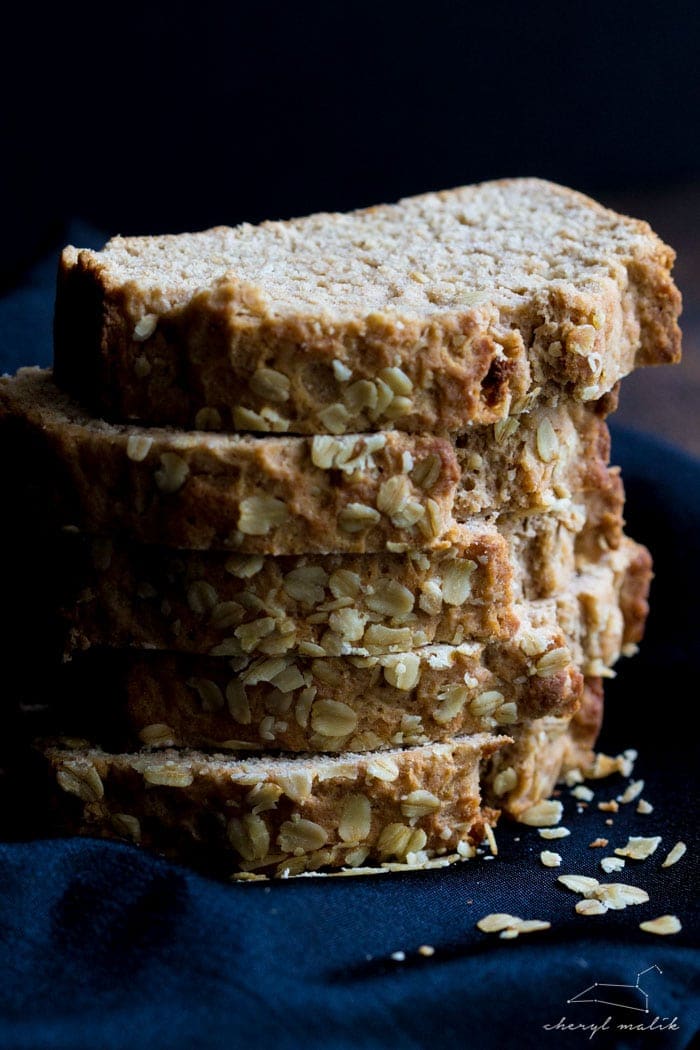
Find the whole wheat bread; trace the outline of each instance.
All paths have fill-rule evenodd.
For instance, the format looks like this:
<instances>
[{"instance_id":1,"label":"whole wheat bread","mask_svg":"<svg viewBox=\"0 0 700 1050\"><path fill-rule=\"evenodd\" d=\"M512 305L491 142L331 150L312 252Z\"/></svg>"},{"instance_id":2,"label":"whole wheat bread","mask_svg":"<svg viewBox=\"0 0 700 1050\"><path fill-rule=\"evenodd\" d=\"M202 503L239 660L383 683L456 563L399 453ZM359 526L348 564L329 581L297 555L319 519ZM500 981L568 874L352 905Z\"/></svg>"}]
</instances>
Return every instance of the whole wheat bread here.
<instances>
[{"instance_id":1,"label":"whole wheat bread","mask_svg":"<svg viewBox=\"0 0 700 1050\"><path fill-rule=\"evenodd\" d=\"M678 360L680 296L669 275L675 254L642 222L625 218L568 189L536 179L513 179L433 193L347 214L320 214L301 219L175 236L114 238L99 252L66 248L61 261L56 304L55 358L56 380L109 418L233 430L280 431L315 434L398 428L420 432L453 431L518 414L543 392L585 401L598 399L636 366Z\"/></svg>"},{"instance_id":2,"label":"whole wheat bread","mask_svg":"<svg viewBox=\"0 0 700 1050\"><path fill-rule=\"evenodd\" d=\"M53 786L54 829L97 837L126 839L182 860L223 871L265 871L282 876L325 867L361 867L367 859L422 867L433 858L468 857L485 834L485 825L495 823L498 813L480 806L480 772L483 761L511 738L482 734L426 746L365 755L239 758L188 751L168 751L161 753L111 754L71 740L41 746Z\"/></svg>"},{"instance_id":3,"label":"whole wheat bread","mask_svg":"<svg viewBox=\"0 0 700 1050\"><path fill-rule=\"evenodd\" d=\"M608 471L609 435L598 409L570 406L532 410L502 432L497 426L477 429L456 441L447 436L388 433L342 437L237 436L113 425L92 417L56 387L49 371L23 369L15 376L0 379L0 425L6 445L22 446L22 455L8 457L8 472L28 509L27 516L58 526L71 525L90 533L122 533L137 541L191 549L215 548L267 554L428 548L445 543L453 525L476 514L555 510L578 492L605 491L617 484Z\"/></svg>"}]
</instances>

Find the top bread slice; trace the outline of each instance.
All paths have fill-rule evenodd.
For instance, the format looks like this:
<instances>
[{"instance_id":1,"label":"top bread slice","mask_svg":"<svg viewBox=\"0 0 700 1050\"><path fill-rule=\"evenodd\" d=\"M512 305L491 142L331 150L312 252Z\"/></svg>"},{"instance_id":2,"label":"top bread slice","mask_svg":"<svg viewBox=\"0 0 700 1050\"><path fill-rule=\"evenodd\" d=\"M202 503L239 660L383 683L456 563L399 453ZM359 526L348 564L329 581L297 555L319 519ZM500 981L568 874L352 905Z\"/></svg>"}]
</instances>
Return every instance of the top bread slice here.
<instances>
[{"instance_id":1,"label":"top bread slice","mask_svg":"<svg viewBox=\"0 0 700 1050\"><path fill-rule=\"evenodd\" d=\"M675 254L642 222L623 217L566 188L535 179L513 179L429 194L346 214L330 214L174 236L114 238L99 252L66 247L60 264L55 319L55 372L58 383L108 418L211 429L318 434L390 429L458 432L472 424L492 423L531 407L541 393L597 401L637 365L676 361L680 352L680 296L669 275Z\"/></svg>"}]
</instances>

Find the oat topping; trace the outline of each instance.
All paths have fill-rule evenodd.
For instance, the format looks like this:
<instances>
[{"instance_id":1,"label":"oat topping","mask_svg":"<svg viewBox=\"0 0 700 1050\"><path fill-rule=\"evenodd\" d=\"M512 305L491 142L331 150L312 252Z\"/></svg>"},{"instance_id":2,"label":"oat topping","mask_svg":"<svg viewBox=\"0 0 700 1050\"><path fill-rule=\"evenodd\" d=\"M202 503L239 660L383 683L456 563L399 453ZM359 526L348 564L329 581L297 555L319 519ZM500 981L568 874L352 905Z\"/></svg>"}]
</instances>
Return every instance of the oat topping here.
<instances>
[{"instance_id":1,"label":"oat topping","mask_svg":"<svg viewBox=\"0 0 700 1050\"><path fill-rule=\"evenodd\" d=\"M684 842L680 841L675 844L666 857L661 866L664 868L674 865L683 857L687 850L687 846Z\"/></svg>"},{"instance_id":2,"label":"oat topping","mask_svg":"<svg viewBox=\"0 0 700 1050\"><path fill-rule=\"evenodd\" d=\"M526 920L504 913L492 913L477 921L476 925L482 932L491 933L498 933L502 939L515 939L518 935L533 932L549 929L552 925L548 921L538 920Z\"/></svg>"},{"instance_id":3,"label":"oat topping","mask_svg":"<svg viewBox=\"0 0 700 1050\"><path fill-rule=\"evenodd\" d=\"M153 444L153 439L146 435L136 433L129 435L126 445L126 453L128 458L135 462L141 462L146 459Z\"/></svg>"},{"instance_id":4,"label":"oat topping","mask_svg":"<svg viewBox=\"0 0 700 1050\"><path fill-rule=\"evenodd\" d=\"M659 917L653 920L646 921L639 924L641 930L658 935L669 935L677 933L682 929L681 923L677 916L668 914Z\"/></svg>"},{"instance_id":5,"label":"oat topping","mask_svg":"<svg viewBox=\"0 0 700 1050\"><path fill-rule=\"evenodd\" d=\"M98 801L104 797L104 785L93 764L80 764L76 763L72 765L65 765L59 769L56 775L57 782L64 791L74 795L86 802Z\"/></svg>"},{"instance_id":6,"label":"oat topping","mask_svg":"<svg viewBox=\"0 0 700 1050\"><path fill-rule=\"evenodd\" d=\"M636 836L630 836L627 845L621 848L616 848L614 852L617 856L630 858L636 860L645 860L655 852L661 841L661 837L657 836L648 838Z\"/></svg>"},{"instance_id":7,"label":"oat topping","mask_svg":"<svg viewBox=\"0 0 700 1050\"><path fill-rule=\"evenodd\" d=\"M625 860L619 857L605 857L599 862L602 869L607 875L622 870L625 865Z\"/></svg>"},{"instance_id":8,"label":"oat topping","mask_svg":"<svg viewBox=\"0 0 700 1050\"><path fill-rule=\"evenodd\" d=\"M132 337L135 342L144 342L152 336L156 329L158 321L158 314L149 313L142 316L135 326L132 333Z\"/></svg>"},{"instance_id":9,"label":"oat topping","mask_svg":"<svg viewBox=\"0 0 700 1050\"><path fill-rule=\"evenodd\" d=\"M550 799L539 802L525 810L518 818L520 822L530 826L539 827L549 827L558 824L561 819L563 811L562 803L557 800Z\"/></svg>"},{"instance_id":10,"label":"oat topping","mask_svg":"<svg viewBox=\"0 0 700 1050\"><path fill-rule=\"evenodd\" d=\"M541 838L551 840L569 836L571 833L569 829L564 827L549 828L545 827L542 827L537 829Z\"/></svg>"},{"instance_id":11,"label":"oat topping","mask_svg":"<svg viewBox=\"0 0 700 1050\"><path fill-rule=\"evenodd\" d=\"M157 488L165 494L172 494L178 491L185 483L190 471L188 464L183 458L174 453L166 452L159 455L160 467L154 472L154 477Z\"/></svg>"},{"instance_id":12,"label":"oat topping","mask_svg":"<svg viewBox=\"0 0 700 1050\"><path fill-rule=\"evenodd\" d=\"M644 780L638 780L629 784L623 793L623 794L617 797L617 803L626 804L636 799L640 795L644 788Z\"/></svg>"}]
</instances>

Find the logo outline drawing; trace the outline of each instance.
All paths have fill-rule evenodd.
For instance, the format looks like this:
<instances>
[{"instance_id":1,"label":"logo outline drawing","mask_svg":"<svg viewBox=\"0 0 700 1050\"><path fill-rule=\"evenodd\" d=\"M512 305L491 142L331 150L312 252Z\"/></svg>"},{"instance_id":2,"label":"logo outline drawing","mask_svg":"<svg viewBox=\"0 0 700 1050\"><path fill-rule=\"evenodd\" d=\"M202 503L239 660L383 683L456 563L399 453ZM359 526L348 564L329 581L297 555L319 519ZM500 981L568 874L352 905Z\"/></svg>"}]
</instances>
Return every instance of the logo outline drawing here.
<instances>
[{"instance_id":1,"label":"logo outline drawing","mask_svg":"<svg viewBox=\"0 0 700 1050\"><path fill-rule=\"evenodd\" d=\"M654 969L660 974L664 973L656 963L637 973L635 984L622 984L595 982L567 1000L567 1004L580 1003L596 1003L613 1006L623 1009L627 1009L647 1014L650 1012L648 1004L650 995L639 985L640 978ZM632 997L629 993L637 993L642 997L644 1002L643 1006L618 1001L626 996L622 990L626 990L628 999ZM611 998L602 998L597 995L598 989L602 995L608 994ZM617 994L617 1001L612 997ZM612 992L613 988L620 992Z\"/></svg>"}]
</instances>

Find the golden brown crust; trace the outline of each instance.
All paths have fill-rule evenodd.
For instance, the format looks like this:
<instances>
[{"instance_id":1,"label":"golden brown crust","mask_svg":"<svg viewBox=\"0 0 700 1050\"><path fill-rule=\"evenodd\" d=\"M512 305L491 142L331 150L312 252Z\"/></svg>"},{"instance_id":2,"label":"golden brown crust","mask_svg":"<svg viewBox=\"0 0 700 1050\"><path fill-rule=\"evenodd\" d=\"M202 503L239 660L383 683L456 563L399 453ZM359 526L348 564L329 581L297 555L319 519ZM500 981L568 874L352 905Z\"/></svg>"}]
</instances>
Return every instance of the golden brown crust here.
<instances>
[{"instance_id":1,"label":"golden brown crust","mask_svg":"<svg viewBox=\"0 0 700 1050\"><path fill-rule=\"evenodd\" d=\"M649 610L648 596L653 576L651 555L645 547L636 544L634 557L630 564L621 593L620 603L625 625L624 644L634 645L642 639Z\"/></svg>"},{"instance_id":2,"label":"golden brown crust","mask_svg":"<svg viewBox=\"0 0 700 1050\"><path fill-rule=\"evenodd\" d=\"M604 696L603 679L587 676L585 680L584 692L580 706L572 718L569 727L572 744L571 749L566 756L564 764L564 771L576 768L584 769L589 767L593 758L593 750L602 726L604 707Z\"/></svg>"},{"instance_id":3,"label":"golden brown crust","mask_svg":"<svg viewBox=\"0 0 700 1050\"><path fill-rule=\"evenodd\" d=\"M328 867L357 866L373 861L399 861L420 867L428 858L459 852L468 857L471 845L483 837L485 823L495 823L496 813L480 807L479 780L481 761L510 738L479 735L437 745L385 752L381 756L346 755L342 759L316 758L248 760L171 751L155 754L117 754L54 745L42 746L53 788L54 826L63 831L107 838L124 838L177 859L212 866L229 874L239 869L281 875Z\"/></svg>"},{"instance_id":4,"label":"golden brown crust","mask_svg":"<svg viewBox=\"0 0 700 1050\"><path fill-rule=\"evenodd\" d=\"M539 390L584 400L602 396L636 365L678 360L680 297L669 275L674 255L644 224L617 216L579 194L534 180L509 180L432 195L344 216L315 216L289 223L166 238L116 239L101 253L65 249L59 274L55 332L57 381L110 417L193 427L199 410L217 411L223 429L272 430L264 413L273 412L279 428L298 433L336 433L394 428L420 432L453 431L506 418L514 403ZM489 198L495 205L481 237L488 244L504 214L503 241L490 250L504 272L478 268L484 254L475 242L465 258L476 271L444 280L396 263L412 253L373 258L370 283L379 288L391 267L400 268L385 290L386 300L367 307L362 291L368 276L360 276L355 307L334 314L317 286L298 299L295 279L308 280L314 264L311 256L282 292L269 288L296 256L281 245L308 230L358 228L340 253L352 266L366 250L364 227L411 215L440 248L446 213L455 211L449 237L460 244L483 219L481 203ZM260 254L277 260L266 272L239 266L236 245L257 238L266 244ZM206 266L198 284L177 280L175 260L220 258L219 268ZM535 245L520 245L508 263L510 248L529 234L509 225L524 200ZM383 370L396 368L406 377L385 396ZM141 270L123 262L123 254L146 259ZM159 248L169 270L161 279L156 258ZM272 389L260 370L283 377ZM337 278L333 271L319 286L330 287ZM571 246L585 243L585 256Z\"/></svg>"}]
</instances>

